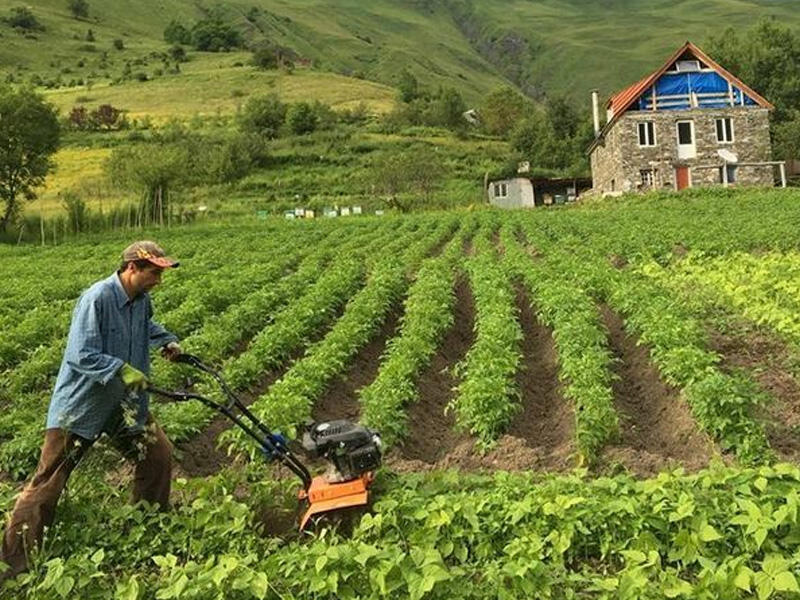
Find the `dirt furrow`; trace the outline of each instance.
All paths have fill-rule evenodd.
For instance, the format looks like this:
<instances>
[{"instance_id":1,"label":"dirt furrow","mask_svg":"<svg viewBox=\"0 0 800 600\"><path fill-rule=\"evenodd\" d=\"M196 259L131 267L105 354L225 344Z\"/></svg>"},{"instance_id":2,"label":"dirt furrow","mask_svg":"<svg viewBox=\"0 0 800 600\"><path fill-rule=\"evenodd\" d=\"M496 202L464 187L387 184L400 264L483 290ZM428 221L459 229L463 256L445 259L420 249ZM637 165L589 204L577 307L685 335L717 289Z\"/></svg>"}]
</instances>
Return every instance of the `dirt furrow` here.
<instances>
[{"instance_id":1,"label":"dirt furrow","mask_svg":"<svg viewBox=\"0 0 800 600\"><path fill-rule=\"evenodd\" d=\"M551 330L538 321L523 289L518 287L516 300L524 336L522 344L523 362L517 379L521 393L522 411L514 419L508 432L510 436L523 439L527 445L537 451L537 463L532 467L538 470L565 470L572 466L571 457L574 452L575 415L571 403L564 398L558 376L557 352Z\"/></svg>"},{"instance_id":2,"label":"dirt furrow","mask_svg":"<svg viewBox=\"0 0 800 600\"><path fill-rule=\"evenodd\" d=\"M344 374L332 381L322 396L316 403L312 412L314 421L328 421L340 419L347 419L357 423L360 413L360 406L358 402L358 391L372 382L377 375L383 353L389 340L396 335L402 310L395 308L386 318L381 328L365 346L359 352Z\"/></svg>"},{"instance_id":3,"label":"dirt furrow","mask_svg":"<svg viewBox=\"0 0 800 600\"><path fill-rule=\"evenodd\" d=\"M455 287L454 323L442 341L439 350L433 357L428 367L422 372L418 381L418 400L408 407L408 419L409 433L400 448L387 458L387 462L400 470L404 470L404 462L409 461L432 465L452 451L465 436L455 432L453 413L445 414L445 408L452 397L457 382L452 372L453 367L463 359L474 340L474 303L468 282L460 278Z\"/></svg>"},{"instance_id":4,"label":"dirt furrow","mask_svg":"<svg viewBox=\"0 0 800 600\"><path fill-rule=\"evenodd\" d=\"M621 437L617 443L606 448L601 457L600 468L605 469L617 462L638 476L652 476L665 469L682 466L688 471L696 471L706 466L714 452L713 442L699 431L687 405L681 398L679 391L663 382L656 367L650 361L648 348L637 344L637 338L626 333L622 319L604 304L601 309L603 319L609 332L610 347L617 360L614 371L618 378L612 384L616 407L619 413Z\"/></svg>"}]
</instances>

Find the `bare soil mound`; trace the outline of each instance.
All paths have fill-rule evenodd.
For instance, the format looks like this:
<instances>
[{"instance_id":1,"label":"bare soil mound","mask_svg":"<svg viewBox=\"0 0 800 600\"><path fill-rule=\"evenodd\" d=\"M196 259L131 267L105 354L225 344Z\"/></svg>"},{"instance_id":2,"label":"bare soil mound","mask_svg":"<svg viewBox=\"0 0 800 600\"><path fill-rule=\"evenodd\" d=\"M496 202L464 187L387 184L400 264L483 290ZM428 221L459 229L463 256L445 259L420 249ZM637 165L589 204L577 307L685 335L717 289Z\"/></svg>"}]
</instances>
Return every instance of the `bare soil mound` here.
<instances>
[{"instance_id":1,"label":"bare soil mound","mask_svg":"<svg viewBox=\"0 0 800 600\"><path fill-rule=\"evenodd\" d=\"M699 432L688 407L681 398L678 390L664 383L649 357L649 348L637 344L637 339L625 332L622 318L604 305L600 309L608 331L611 350L618 360L614 368L617 379L612 384L616 407L620 416L621 437L618 443L605 449L601 456L600 470L618 462L637 476L652 476L662 470L682 466L688 471L696 471L708 465L710 458L714 453L714 446L707 436Z\"/></svg>"},{"instance_id":2,"label":"bare soil mound","mask_svg":"<svg viewBox=\"0 0 800 600\"><path fill-rule=\"evenodd\" d=\"M744 368L749 372L763 390L771 396L773 401L767 405L759 416L764 421L768 440L781 461L800 462L800 383L791 372L789 365L791 361L790 352L783 342L765 333L756 331L744 324L724 333L715 330L711 332L712 348L723 356L723 367Z\"/></svg>"}]
</instances>

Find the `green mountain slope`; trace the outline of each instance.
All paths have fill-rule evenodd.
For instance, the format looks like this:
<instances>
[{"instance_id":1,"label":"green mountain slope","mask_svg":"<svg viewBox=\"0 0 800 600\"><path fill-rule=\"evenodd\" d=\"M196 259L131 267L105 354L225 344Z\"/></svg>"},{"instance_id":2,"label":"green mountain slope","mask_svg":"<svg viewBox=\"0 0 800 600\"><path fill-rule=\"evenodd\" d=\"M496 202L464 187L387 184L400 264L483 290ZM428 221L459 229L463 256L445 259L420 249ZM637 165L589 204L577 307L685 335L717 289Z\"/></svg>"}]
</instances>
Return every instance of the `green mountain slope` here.
<instances>
[{"instance_id":1,"label":"green mountain slope","mask_svg":"<svg viewBox=\"0 0 800 600\"><path fill-rule=\"evenodd\" d=\"M290 48L319 68L391 84L400 70L408 67L425 85L451 85L459 88L472 103L489 90L510 81L530 95L563 91L581 99L595 86L606 95L649 72L670 52L688 38L700 44L727 26L747 27L763 16L772 16L791 26L800 26L800 15L794 0L542 0L270 0L228 0L222 3L228 19L237 24L250 42L266 38ZM74 78L119 76L126 61L142 60L148 53L167 49L161 33L172 18L190 25L218 3L195 0L140 0L134 3L117 0L90 0L90 19L83 21L74 20L67 9L67 0L39 0L31 8L47 29L25 37L5 24L0 24L0 72L25 82L35 72L67 83ZM18 0L0 0L0 15L8 15L12 7L23 5ZM89 27L95 35L94 50L85 39ZM125 50L113 50L112 40L123 39Z\"/></svg>"}]
</instances>

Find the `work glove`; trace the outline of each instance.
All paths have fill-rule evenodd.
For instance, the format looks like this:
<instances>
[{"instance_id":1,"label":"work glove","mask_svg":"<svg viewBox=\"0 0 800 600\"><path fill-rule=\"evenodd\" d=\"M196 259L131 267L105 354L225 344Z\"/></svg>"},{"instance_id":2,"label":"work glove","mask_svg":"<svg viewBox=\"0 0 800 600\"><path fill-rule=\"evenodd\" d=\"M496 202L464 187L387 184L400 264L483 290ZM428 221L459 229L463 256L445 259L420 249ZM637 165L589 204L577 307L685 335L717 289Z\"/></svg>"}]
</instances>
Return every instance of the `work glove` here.
<instances>
[{"instance_id":1,"label":"work glove","mask_svg":"<svg viewBox=\"0 0 800 600\"><path fill-rule=\"evenodd\" d=\"M124 363L119 372L122 380L128 390L135 392L143 391L149 382L145 374L128 363Z\"/></svg>"},{"instance_id":2,"label":"work glove","mask_svg":"<svg viewBox=\"0 0 800 600\"><path fill-rule=\"evenodd\" d=\"M182 353L182 349L178 343L173 341L174 342L170 342L161 348L161 353L164 358L168 360L173 361Z\"/></svg>"}]
</instances>

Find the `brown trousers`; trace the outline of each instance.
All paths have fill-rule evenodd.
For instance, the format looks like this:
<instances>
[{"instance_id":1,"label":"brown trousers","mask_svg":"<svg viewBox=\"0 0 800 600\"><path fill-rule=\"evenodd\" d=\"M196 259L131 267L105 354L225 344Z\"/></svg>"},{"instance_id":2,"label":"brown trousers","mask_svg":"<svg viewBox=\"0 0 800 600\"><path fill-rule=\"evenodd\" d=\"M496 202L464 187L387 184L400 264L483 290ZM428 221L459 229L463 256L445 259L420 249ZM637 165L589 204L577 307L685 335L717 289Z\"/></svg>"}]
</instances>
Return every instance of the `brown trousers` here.
<instances>
[{"instance_id":1,"label":"brown trousers","mask_svg":"<svg viewBox=\"0 0 800 600\"><path fill-rule=\"evenodd\" d=\"M0 582L7 577L13 576L27 569L27 554L41 543L44 529L53 523L57 503L70 475L91 445L91 441L60 429L47 429L39 463L36 472L17 498L4 535L0 559L11 567L5 574L0 573ZM127 459L136 462L132 496L133 502L144 500L157 504L164 510L168 508L171 482L172 446L161 428L150 417L145 432L135 435L119 435L111 437L111 442Z\"/></svg>"}]
</instances>

